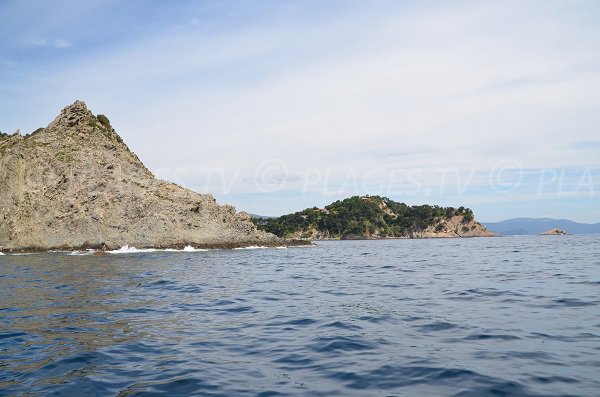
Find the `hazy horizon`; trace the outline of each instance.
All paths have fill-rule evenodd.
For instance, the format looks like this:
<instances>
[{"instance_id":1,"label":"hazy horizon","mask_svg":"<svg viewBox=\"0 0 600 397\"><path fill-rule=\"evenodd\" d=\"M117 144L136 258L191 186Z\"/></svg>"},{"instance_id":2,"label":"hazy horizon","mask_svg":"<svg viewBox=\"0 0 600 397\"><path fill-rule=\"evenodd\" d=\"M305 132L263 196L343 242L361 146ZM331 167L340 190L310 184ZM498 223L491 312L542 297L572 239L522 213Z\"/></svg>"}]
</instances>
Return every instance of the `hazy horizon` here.
<instances>
[{"instance_id":1,"label":"hazy horizon","mask_svg":"<svg viewBox=\"0 0 600 397\"><path fill-rule=\"evenodd\" d=\"M0 2L0 131L28 133L51 122L61 109L78 99L84 100L92 112L106 115L127 144L157 176L214 197L241 210L262 215L279 215L329 203L353 195L380 195L407 203L470 207L479 221L492 222L521 217L551 217L587 223L600 222L600 133L600 50L600 3L591 1L467 2L456 3L377 1L226 2L218 1L165 3L161 2L77 1L46 2L25 0Z\"/></svg>"}]
</instances>

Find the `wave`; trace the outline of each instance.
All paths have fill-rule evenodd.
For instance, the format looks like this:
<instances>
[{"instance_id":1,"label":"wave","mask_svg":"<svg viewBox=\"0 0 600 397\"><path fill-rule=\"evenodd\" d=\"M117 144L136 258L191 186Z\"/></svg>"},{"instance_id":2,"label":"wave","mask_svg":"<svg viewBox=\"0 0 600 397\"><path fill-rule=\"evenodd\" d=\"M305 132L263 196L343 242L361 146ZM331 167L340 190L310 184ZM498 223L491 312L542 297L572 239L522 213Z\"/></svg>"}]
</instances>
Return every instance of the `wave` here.
<instances>
[{"instance_id":1,"label":"wave","mask_svg":"<svg viewBox=\"0 0 600 397\"><path fill-rule=\"evenodd\" d=\"M190 245L185 246L184 248L180 250L171 248L164 249L152 248L147 248L139 249L133 246L126 245L116 250L106 251L107 253L114 254L122 254L141 253L164 252L202 252L209 251L206 249L195 248Z\"/></svg>"},{"instance_id":2,"label":"wave","mask_svg":"<svg viewBox=\"0 0 600 397\"><path fill-rule=\"evenodd\" d=\"M139 249L137 248L132 246L126 245L116 250L105 251L108 253L114 254L133 253L141 253L154 252L158 250L153 248Z\"/></svg>"},{"instance_id":3,"label":"wave","mask_svg":"<svg viewBox=\"0 0 600 397\"><path fill-rule=\"evenodd\" d=\"M96 251L92 249L88 249L84 251L76 251L68 252L67 255L72 256L85 256L94 254Z\"/></svg>"},{"instance_id":4,"label":"wave","mask_svg":"<svg viewBox=\"0 0 600 397\"><path fill-rule=\"evenodd\" d=\"M278 249L287 249L291 247L286 246L277 246L273 247L263 246L248 246L246 247L242 247L232 248L235 250L245 250L266 249L271 249L269 248ZM297 246L291 246L294 248L314 247L312 246L314 245L301 245Z\"/></svg>"},{"instance_id":5,"label":"wave","mask_svg":"<svg viewBox=\"0 0 600 397\"><path fill-rule=\"evenodd\" d=\"M184 247L182 251L185 252L204 252L209 250L207 249L205 249L195 248L189 245L188 245Z\"/></svg>"}]
</instances>

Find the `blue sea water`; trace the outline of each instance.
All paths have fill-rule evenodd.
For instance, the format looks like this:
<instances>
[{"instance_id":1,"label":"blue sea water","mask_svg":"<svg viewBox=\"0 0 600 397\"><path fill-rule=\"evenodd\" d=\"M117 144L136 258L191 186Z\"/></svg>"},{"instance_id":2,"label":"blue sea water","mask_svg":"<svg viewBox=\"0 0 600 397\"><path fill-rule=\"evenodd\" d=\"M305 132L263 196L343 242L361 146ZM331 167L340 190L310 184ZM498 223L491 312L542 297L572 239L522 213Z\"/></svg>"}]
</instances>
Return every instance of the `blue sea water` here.
<instances>
[{"instance_id":1,"label":"blue sea water","mask_svg":"<svg viewBox=\"0 0 600 397\"><path fill-rule=\"evenodd\" d=\"M522 236L493 238L321 242L311 248L148 253L78 256L55 253L0 257L0 395L37 396L395 396L600 396L600 236Z\"/></svg>"}]
</instances>

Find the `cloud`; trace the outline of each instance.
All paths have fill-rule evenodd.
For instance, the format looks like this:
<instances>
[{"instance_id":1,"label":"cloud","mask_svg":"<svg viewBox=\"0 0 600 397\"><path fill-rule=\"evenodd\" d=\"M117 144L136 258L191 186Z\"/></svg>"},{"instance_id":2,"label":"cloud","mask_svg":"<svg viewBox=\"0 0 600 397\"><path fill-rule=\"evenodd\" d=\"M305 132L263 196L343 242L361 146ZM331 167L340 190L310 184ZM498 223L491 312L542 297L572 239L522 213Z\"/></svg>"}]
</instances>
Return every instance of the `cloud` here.
<instances>
[{"instance_id":1,"label":"cloud","mask_svg":"<svg viewBox=\"0 0 600 397\"><path fill-rule=\"evenodd\" d=\"M64 39L54 39L38 38L33 39L29 39L25 40L26 45L37 47L49 47L57 49L63 49L67 48L72 47L72 43Z\"/></svg>"},{"instance_id":2,"label":"cloud","mask_svg":"<svg viewBox=\"0 0 600 397\"><path fill-rule=\"evenodd\" d=\"M588 2L545 2L455 3L451 6L391 3L365 4L359 2L325 10L298 10L299 5L272 3L272 13L261 15L255 10L233 10L221 5L199 9L169 10L162 25L149 30L132 20L130 32L74 56L31 71L31 79L20 82L24 102L34 90L39 101L56 109L78 98L86 100L94 112L108 114L120 133L149 166L185 185L231 197L257 193L255 182L264 161L283 161L289 175L302 176L292 181L273 173L270 185L286 182L276 194L292 191L305 196L304 207L317 197L334 196L345 188L355 189L347 176L353 170L360 181L358 190L378 189L394 170L418 170L419 183L434 190L441 169L484 178L502 161L515 160L526 169L587 168L599 165L595 152L579 148L576 144L597 139L600 117L595 108L600 101L600 55L595 49L600 36L596 21L600 7ZM466 202L482 195L493 201L494 190L462 195ZM332 189L318 191L317 173ZM57 30L51 37L74 37ZM312 188L304 192L307 174ZM77 37L77 50L86 48ZM46 41L43 45L56 46L58 41ZM437 198L456 199L448 193ZM251 202L241 205L252 210Z\"/></svg>"},{"instance_id":3,"label":"cloud","mask_svg":"<svg viewBox=\"0 0 600 397\"><path fill-rule=\"evenodd\" d=\"M57 39L52 42L52 46L55 48L68 48L72 46L73 44L70 42L66 40L62 39Z\"/></svg>"}]
</instances>

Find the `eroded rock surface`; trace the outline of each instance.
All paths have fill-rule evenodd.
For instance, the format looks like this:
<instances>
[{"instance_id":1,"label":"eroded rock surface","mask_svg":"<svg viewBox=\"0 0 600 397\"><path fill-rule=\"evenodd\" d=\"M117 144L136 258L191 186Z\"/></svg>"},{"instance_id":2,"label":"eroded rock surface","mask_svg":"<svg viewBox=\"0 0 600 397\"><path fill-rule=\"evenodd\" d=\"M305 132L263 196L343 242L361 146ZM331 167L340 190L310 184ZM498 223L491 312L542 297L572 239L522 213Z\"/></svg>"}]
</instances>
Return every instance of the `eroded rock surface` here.
<instances>
[{"instance_id":1,"label":"eroded rock surface","mask_svg":"<svg viewBox=\"0 0 600 397\"><path fill-rule=\"evenodd\" d=\"M186 245L197 247L234 247L254 245L280 245L283 241L272 234L257 230L246 213L237 213L231 205L218 205L211 195L199 194L171 183L157 179L128 148L106 119L94 116L82 101L77 101L64 109L52 123L28 137L16 135L0 139L0 250L29 249L73 249L86 247L115 249L126 244L138 247L182 247Z\"/></svg>"}]
</instances>

